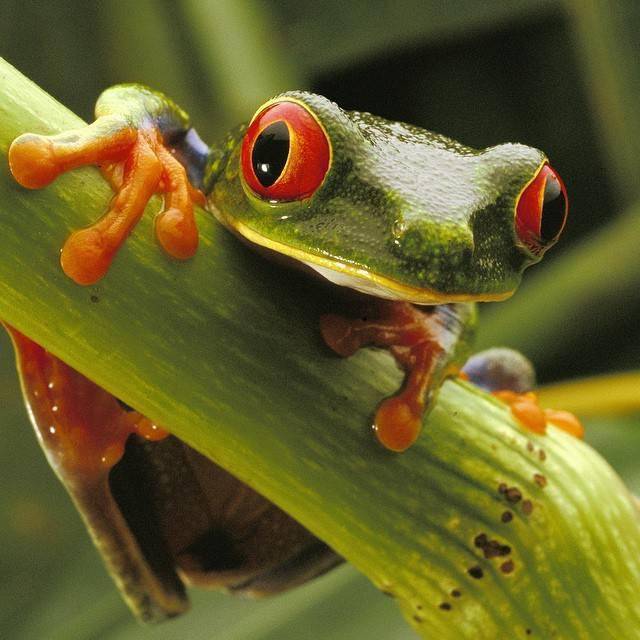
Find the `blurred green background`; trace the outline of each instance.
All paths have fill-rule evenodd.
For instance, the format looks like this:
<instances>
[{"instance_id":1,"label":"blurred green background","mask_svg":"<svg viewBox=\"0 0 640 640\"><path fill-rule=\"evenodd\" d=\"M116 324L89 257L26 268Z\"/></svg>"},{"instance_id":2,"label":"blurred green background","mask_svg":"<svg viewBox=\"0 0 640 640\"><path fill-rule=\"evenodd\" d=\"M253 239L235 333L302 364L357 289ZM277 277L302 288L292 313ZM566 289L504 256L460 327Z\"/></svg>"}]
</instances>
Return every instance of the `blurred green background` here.
<instances>
[{"instance_id":1,"label":"blurred green background","mask_svg":"<svg viewBox=\"0 0 640 640\"><path fill-rule=\"evenodd\" d=\"M478 0L349 0L138 0L74 1L3 0L0 4L0 55L85 119L91 119L94 100L103 88L119 82L141 82L168 93L189 111L203 139L213 139L252 114L265 99L284 89L305 88L322 93L346 108L369 111L438 131L477 147L515 140L544 149L567 184L571 203L570 219L561 243L526 276L526 283L511 301L483 308L481 344L508 344L522 349L535 361L542 382L640 367L640 182L636 176L640 161L640 39L640 4L634 1ZM290 594L260 603L194 591L192 613L155 629L143 629L133 621L101 565L76 514L42 456L22 408L8 339L0 339L0 417L4 436L0 449L0 637L17 639L215 638L219 640L413 638L393 604L347 566ZM589 437L636 491L640 493L640 419L595 418L588 423Z\"/></svg>"}]
</instances>

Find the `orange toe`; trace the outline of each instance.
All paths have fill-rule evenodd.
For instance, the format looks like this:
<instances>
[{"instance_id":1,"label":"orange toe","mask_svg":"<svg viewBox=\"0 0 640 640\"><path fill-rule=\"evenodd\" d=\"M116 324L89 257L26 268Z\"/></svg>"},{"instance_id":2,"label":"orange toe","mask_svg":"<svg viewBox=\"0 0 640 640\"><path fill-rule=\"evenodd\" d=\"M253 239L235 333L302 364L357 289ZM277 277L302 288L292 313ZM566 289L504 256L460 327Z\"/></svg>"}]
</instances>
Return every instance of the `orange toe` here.
<instances>
[{"instance_id":1,"label":"orange toe","mask_svg":"<svg viewBox=\"0 0 640 640\"><path fill-rule=\"evenodd\" d=\"M165 251L175 259L185 260L194 256L198 246L198 232L193 219L193 211L185 212L173 207L164 211L157 216L155 226L157 239Z\"/></svg>"},{"instance_id":2,"label":"orange toe","mask_svg":"<svg viewBox=\"0 0 640 640\"><path fill-rule=\"evenodd\" d=\"M102 278L106 273L110 265L113 252L105 243L103 234L97 228L87 228L72 233L65 243L61 252L60 261L64 273L78 284L83 285L93 284Z\"/></svg>"},{"instance_id":3,"label":"orange toe","mask_svg":"<svg viewBox=\"0 0 640 640\"><path fill-rule=\"evenodd\" d=\"M27 133L14 140L9 149L8 158L10 169L15 179L21 186L31 189L39 189L48 185L60 174L60 165L56 160L51 142L46 137L35 134Z\"/></svg>"},{"instance_id":4,"label":"orange toe","mask_svg":"<svg viewBox=\"0 0 640 640\"><path fill-rule=\"evenodd\" d=\"M578 418L573 414L567 411L551 409L545 409L544 413L547 420L559 428L578 438L583 439L585 434L585 430L584 427Z\"/></svg>"},{"instance_id":5,"label":"orange toe","mask_svg":"<svg viewBox=\"0 0 640 640\"><path fill-rule=\"evenodd\" d=\"M542 434L546 433L548 422L576 437L584 438L584 428L579 419L573 414L567 411L551 409L543 409L539 406L536 394L532 392L521 394L508 390L500 390L492 394L510 406L513 415L524 427L535 433Z\"/></svg>"},{"instance_id":6,"label":"orange toe","mask_svg":"<svg viewBox=\"0 0 640 640\"><path fill-rule=\"evenodd\" d=\"M422 411L415 412L403 396L397 396L386 399L380 404L375 417L373 428L379 441L385 448L397 452L405 451L415 442L420 432L422 424Z\"/></svg>"}]
</instances>

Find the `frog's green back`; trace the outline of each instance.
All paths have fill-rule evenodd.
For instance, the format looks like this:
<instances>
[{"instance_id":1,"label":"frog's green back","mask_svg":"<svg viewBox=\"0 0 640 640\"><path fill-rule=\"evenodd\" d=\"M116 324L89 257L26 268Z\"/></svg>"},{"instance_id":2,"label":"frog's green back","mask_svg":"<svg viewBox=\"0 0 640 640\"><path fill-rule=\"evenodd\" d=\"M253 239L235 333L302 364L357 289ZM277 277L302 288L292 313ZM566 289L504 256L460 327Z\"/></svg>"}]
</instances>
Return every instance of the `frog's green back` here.
<instances>
[{"instance_id":1,"label":"frog's green back","mask_svg":"<svg viewBox=\"0 0 640 640\"><path fill-rule=\"evenodd\" d=\"M211 178L210 201L223 223L253 242L305 262L333 281L383 296L421 303L500 299L509 296L519 283L523 269L540 258L518 238L515 227L516 206L525 188L531 183L547 160L542 151L519 144L503 144L483 150L471 149L445 137L411 125L394 122L365 113L344 111L324 97L303 92L288 92L269 102L292 101L304 106L320 124L330 142L331 156L329 168L320 187L308 198L283 202L265 199L254 193L245 180L241 158L243 129L230 138Z\"/></svg>"}]
</instances>

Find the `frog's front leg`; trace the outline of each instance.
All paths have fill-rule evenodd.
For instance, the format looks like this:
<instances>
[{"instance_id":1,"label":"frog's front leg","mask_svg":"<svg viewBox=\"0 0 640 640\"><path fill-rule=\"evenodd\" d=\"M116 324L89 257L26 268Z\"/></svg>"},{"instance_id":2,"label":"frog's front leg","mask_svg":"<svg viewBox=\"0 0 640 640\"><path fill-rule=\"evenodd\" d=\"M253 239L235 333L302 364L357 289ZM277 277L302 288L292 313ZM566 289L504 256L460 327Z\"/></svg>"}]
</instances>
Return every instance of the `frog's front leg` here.
<instances>
[{"instance_id":1,"label":"frog's front leg","mask_svg":"<svg viewBox=\"0 0 640 640\"><path fill-rule=\"evenodd\" d=\"M339 315L326 315L321 318L321 332L326 343L339 355L347 358L362 347L371 346L388 349L406 375L402 389L395 395L383 400L376 412L373 427L380 442L391 451L403 451L412 445L419 434L424 416L431 408L437 391L446 377L460 373L461 377L490 392L510 406L513 415L525 429L543 435L549 422L575 436L582 437L584 430L579 420L570 412L541 408L534 392L535 374L533 367L527 358L512 349L494 348L476 354L465 363L475 322L475 311L472 304L453 304L419 308L409 303L371 299L362 309L359 317L349 318Z\"/></svg>"},{"instance_id":2,"label":"frog's front leg","mask_svg":"<svg viewBox=\"0 0 640 640\"><path fill-rule=\"evenodd\" d=\"M99 221L84 229L76 231L66 241L61 254L61 262L64 272L79 284L92 284L105 275L117 251L140 218L153 193L165 193L163 210L156 219L155 227L158 240L167 253L179 259L187 259L195 253L198 243L198 233L194 218L194 203L204 203L203 195L191 186L185 167L178 161L169 147L187 157L190 176L197 183L204 170L207 149L190 127L186 114L166 97L140 86L122 85L106 90L96 102L96 122L83 128L51 136L28 133L17 138L10 147L9 160L11 171L19 183L28 188L43 188L65 171L86 164L100 165L116 192L109 210Z\"/></svg>"},{"instance_id":3,"label":"frog's front leg","mask_svg":"<svg viewBox=\"0 0 640 640\"><path fill-rule=\"evenodd\" d=\"M394 451L403 451L412 445L419 434L425 413L431 408L435 394L446 377L456 374L466 359L470 333L475 322L475 310L473 305L464 303L426 307L417 307L409 303L372 299L362 307L359 317L351 318L332 314L321 317L321 331L325 341L339 356L348 357L365 345L388 349L405 373L403 388L395 395L383 400L377 409L373 426L379 441L387 448Z\"/></svg>"}]
</instances>

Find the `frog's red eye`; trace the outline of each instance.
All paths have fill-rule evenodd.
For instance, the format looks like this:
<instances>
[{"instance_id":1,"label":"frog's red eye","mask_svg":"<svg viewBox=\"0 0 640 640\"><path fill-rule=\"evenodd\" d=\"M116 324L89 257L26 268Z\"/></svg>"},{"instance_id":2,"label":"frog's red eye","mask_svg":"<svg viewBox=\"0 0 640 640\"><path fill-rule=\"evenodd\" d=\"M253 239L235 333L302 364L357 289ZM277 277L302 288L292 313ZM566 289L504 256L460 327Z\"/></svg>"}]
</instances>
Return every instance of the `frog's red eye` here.
<instances>
[{"instance_id":1,"label":"frog's red eye","mask_svg":"<svg viewBox=\"0 0 640 640\"><path fill-rule=\"evenodd\" d=\"M302 199L311 196L321 184L328 170L330 161L330 146L325 132L313 115L297 102L283 101L268 106L255 116L246 133L242 145L241 159L243 175L247 185L261 198L277 201L289 201Z\"/></svg>"},{"instance_id":2,"label":"frog's red eye","mask_svg":"<svg viewBox=\"0 0 640 640\"><path fill-rule=\"evenodd\" d=\"M521 194L517 204L515 226L519 238L534 254L541 254L556 242L565 225L568 211L568 200L565 187L560 177L546 162L532 181Z\"/></svg>"}]
</instances>

